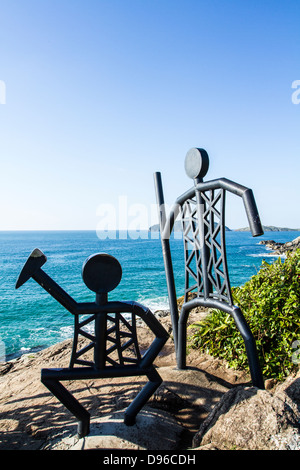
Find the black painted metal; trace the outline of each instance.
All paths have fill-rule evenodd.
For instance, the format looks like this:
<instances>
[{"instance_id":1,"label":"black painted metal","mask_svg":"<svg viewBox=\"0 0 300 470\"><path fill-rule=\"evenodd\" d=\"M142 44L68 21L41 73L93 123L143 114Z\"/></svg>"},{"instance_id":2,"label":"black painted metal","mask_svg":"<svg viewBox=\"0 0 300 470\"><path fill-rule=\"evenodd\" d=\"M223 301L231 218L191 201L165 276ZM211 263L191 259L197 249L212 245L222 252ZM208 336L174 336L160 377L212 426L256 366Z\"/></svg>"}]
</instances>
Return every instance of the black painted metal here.
<instances>
[{"instance_id":1,"label":"black painted metal","mask_svg":"<svg viewBox=\"0 0 300 470\"><path fill-rule=\"evenodd\" d=\"M238 328L244 339L253 385L264 389L264 384L258 359L255 341L248 325L239 307L233 305L227 264L225 234L225 198L228 191L242 198L253 237L262 235L263 231L252 190L225 178L203 182L203 178L207 173L209 165L209 159L206 150L194 148L187 153L185 161L186 174L194 180L194 186L183 194L178 197L167 218L166 215L162 181L160 172L154 173L154 179L159 216L162 248L167 284L175 348L178 368L186 368L186 326L189 313L194 307L201 306L219 309L232 315ZM176 218L181 215L185 262L185 280L184 303L179 316L169 237Z\"/></svg>"},{"instance_id":2,"label":"black painted metal","mask_svg":"<svg viewBox=\"0 0 300 470\"><path fill-rule=\"evenodd\" d=\"M161 350L168 338L168 334L150 310L144 306L135 302L108 302L108 293L118 285L122 276L122 270L118 261L113 257L104 253L93 255L85 261L82 271L82 276L87 287L96 293L96 302L78 303L70 296L51 278L40 268L48 259L39 249L35 249L28 258L20 274L16 284L17 289L31 277L39 284L70 312L74 315L74 340L69 368L49 369L41 369L41 381L53 394L78 420L78 433L81 438L89 433L90 415L86 410L62 384L63 381L117 377L146 376L149 381L142 389L127 409L124 416L124 422L128 425L134 424L136 415L146 403L161 383L162 379L154 367L153 362ZM139 316L154 334L155 338L146 352L142 352L139 347L136 320ZM80 337L85 338L84 346L79 349ZM93 358L85 358L88 351L93 351ZM94 332L85 330L87 326L94 326ZM80 321L80 315L84 315L84 319Z\"/></svg>"}]
</instances>

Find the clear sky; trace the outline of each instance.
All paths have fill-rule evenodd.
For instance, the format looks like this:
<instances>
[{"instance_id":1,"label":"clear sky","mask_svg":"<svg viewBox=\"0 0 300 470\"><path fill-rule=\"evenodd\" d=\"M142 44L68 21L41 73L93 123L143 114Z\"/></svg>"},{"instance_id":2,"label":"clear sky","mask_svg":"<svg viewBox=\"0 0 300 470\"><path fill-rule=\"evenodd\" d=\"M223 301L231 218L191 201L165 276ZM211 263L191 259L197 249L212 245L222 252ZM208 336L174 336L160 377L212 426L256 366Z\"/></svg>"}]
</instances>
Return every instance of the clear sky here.
<instances>
[{"instance_id":1,"label":"clear sky","mask_svg":"<svg viewBox=\"0 0 300 470\"><path fill-rule=\"evenodd\" d=\"M0 0L0 182L1 217L0 230L45 229L96 229L103 205L112 204L118 214L126 201L129 217L134 213L133 205L141 204L150 212L155 200L153 172L162 171L166 202L170 203L193 183L184 173L184 156L191 147L204 147L210 156L210 168L205 180L226 177L253 189L263 224L300 228L300 104L292 101L292 83L300 79L300 0ZM229 198L226 224L233 229L247 225L240 199Z\"/></svg>"}]
</instances>

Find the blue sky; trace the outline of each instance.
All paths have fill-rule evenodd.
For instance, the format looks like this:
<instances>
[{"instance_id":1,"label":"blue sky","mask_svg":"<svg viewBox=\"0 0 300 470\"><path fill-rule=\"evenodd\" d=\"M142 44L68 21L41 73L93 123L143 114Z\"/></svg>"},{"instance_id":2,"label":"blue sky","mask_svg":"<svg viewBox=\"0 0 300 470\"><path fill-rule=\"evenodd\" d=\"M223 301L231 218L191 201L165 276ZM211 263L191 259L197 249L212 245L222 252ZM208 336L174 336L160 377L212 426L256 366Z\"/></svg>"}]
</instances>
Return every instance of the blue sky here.
<instances>
[{"instance_id":1,"label":"blue sky","mask_svg":"<svg viewBox=\"0 0 300 470\"><path fill-rule=\"evenodd\" d=\"M162 171L166 202L170 203L192 184L183 171L185 154L192 147L204 147L210 155L210 168L205 180L226 177L253 189L263 224L300 228L299 206L300 146L300 104L292 103L292 83L300 78L300 1L164 0L0 0L0 81L5 84L5 103L0 104L1 211L0 230L97 229L100 205L113 204L118 212L120 198L127 198L127 205L140 204L149 209L155 202L153 172ZM226 224L233 229L247 225L241 200L229 197Z\"/></svg>"}]
</instances>

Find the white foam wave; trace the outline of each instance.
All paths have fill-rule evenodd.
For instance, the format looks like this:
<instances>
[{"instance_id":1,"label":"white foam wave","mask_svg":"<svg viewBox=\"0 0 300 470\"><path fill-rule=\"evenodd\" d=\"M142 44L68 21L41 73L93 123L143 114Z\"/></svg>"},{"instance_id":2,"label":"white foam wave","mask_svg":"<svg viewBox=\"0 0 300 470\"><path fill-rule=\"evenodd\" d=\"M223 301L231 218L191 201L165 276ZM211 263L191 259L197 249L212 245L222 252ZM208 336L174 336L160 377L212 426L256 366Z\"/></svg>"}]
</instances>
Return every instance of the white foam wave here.
<instances>
[{"instance_id":1,"label":"white foam wave","mask_svg":"<svg viewBox=\"0 0 300 470\"><path fill-rule=\"evenodd\" d=\"M60 332L63 339L67 339L73 336L73 332L74 330L73 326L65 326L60 328Z\"/></svg>"},{"instance_id":2,"label":"white foam wave","mask_svg":"<svg viewBox=\"0 0 300 470\"><path fill-rule=\"evenodd\" d=\"M248 254L247 256L253 257L257 257L266 258L266 257L273 258L277 258L281 257L282 258L286 258L286 255L284 254L265 253L257 253L255 254Z\"/></svg>"},{"instance_id":3,"label":"white foam wave","mask_svg":"<svg viewBox=\"0 0 300 470\"><path fill-rule=\"evenodd\" d=\"M143 305L150 309L153 313L154 312L161 310L168 310L169 308L168 298L166 297L158 297L156 298L140 298L139 297L138 302Z\"/></svg>"}]
</instances>

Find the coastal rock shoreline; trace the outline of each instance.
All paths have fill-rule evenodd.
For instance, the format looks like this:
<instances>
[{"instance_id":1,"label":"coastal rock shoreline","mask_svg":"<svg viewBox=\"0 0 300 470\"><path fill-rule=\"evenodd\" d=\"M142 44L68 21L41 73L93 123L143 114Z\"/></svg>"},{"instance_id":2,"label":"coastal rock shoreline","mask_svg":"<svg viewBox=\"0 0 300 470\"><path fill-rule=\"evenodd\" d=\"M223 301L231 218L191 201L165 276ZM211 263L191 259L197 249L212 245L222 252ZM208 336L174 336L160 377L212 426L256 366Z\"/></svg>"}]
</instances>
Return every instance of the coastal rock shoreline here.
<instances>
[{"instance_id":1,"label":"coastal rock shoreline","mask_svg":"<svg viewBox=\"0 0 300 470\"><path fill-rule=\"evenodd\" d=\"M273 379L265 382L266 390L259 390L251 386L250 377L244 372L231 369L222 361L192 349L187 353L187 370L177 370L173 343L171 335L162 352L157 358L155 365L163 380L162 384L138 416L136 425L128 427L124 425L122 419L124 411L143 385L143 378L135 378L134 382L127 378L102 379L69 382L65 385L91 413L91 435L83 439L77 439L77 420L45 389L40 380L40 372L43 367L68 367L72 340L68 340L36 353L24 355L17 359L3 364L0 370L0 450L68 450L101 449L162 450L177 452L188 450L227 450L232 449L259 450L300 449L299 419L300 415L300 397L299 388L300 374L289 377L285 383L277 384ZM156 312L167 331L171 332L170 314L166 311ZM146 349L149 342L148 329L139 325L139 339ZM209 312L203 310L191 312L190 325Z\"/></svg>"},{"instance_id":2,"label":"coastal rock shoreline","mask_svg":"<svg viewBox=\"0 0 300 470\"><path fill-rule=\"evenodd\" d=\"M284 243L276 242L273 240L263 240L259 242L259 244L264 245L269 249L273 251L275 255L285 255L290 252L292 252L300 248L300 236L289 242Z\"/></svg>"}]
</instances>

